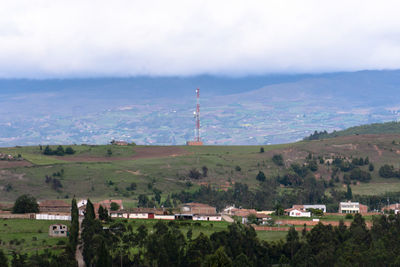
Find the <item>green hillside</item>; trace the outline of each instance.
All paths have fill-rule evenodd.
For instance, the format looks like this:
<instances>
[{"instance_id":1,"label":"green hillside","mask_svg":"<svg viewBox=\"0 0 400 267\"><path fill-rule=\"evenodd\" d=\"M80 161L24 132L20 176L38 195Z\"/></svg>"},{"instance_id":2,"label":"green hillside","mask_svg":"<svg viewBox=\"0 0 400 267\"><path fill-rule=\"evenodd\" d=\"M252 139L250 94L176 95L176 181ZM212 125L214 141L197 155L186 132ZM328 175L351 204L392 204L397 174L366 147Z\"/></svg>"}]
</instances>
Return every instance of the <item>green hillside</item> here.
<instances>
[{"instance_id":1,"label":"green hillside","mask_svg":"<svg viewBox=\"0 0 400 267\"><path fill-rule=\"evenodd\" d=\"M138 205L159 206L173 206L185 201L202 201L221 207L226 204L233 203L246 207L262 209L273 209L278 202L285 207L301 202L305 203L324 202L333 209L337 206L337 202L344 200L348 183L355 199L368 199L365 201L375 201L372 207L378 207L380 200L389 196L400 197L400 179L395 177L391 178L380 177L379 170L385 164L393 165L393 171L399 170L400 134L370 135L352 135L313 141L305 141L289 144L263 146L263 154L260 146L205 146L199 147L177 146L120 146L110 145L94 146L90 145L72 146L75 154L62 156L44 155L39 146L0 148L0 153L14 155L16 160L0 160L0 201L11 203L20 195L29 193L40 199L64 199L68 202L74 195L78 198L88 197L95 200L122 198L127 208ZM279 155L283 160L273 160L274 155ZM337 157L341 157L340 162L332 162ZM358 163L362 157L363 165ZM374 170L369 170L372 163Z\"/></svg>"},{"instance_id":2,"label":"green hillside","mask_svg":"<svg viewBox=\"0 0 400 267\"><path fill-rule=\"evenodd\" d=\"M335 131L331 133L324 131L318 132L316 131L308 137L305 138L305 140L317 140L329 138L333 138L341 136L357 135L372 134L400 134L400 122L392 121L394 122L378 123L370 124L358 126L351 127L344 130L339 131Z\"/></svg>"}]
</instances>

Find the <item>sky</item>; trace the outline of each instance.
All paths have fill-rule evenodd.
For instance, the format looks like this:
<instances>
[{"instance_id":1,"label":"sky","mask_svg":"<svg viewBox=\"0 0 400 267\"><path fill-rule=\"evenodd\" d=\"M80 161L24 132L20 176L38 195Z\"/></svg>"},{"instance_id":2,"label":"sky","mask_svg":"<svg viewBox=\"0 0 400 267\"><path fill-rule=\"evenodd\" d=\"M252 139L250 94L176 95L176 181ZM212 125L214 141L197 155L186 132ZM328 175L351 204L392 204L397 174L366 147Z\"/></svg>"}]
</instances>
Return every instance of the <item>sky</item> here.
<instances>
[{"instance_id":1,"label":"sky","mask_svg":"<svg viewBox=\"0 0 400 267\"><path fill-rule=\"evenodd\" d=\"M1 0L0 9L0 78L31 78L125 76L186 76L203 74L236 76L275 73L312 73L374 69L400 69L400 1L356 1L350 0L320 1L250 0L242 1L226 0L182 1L90 0Z\"/></svg>"}]
</instances>

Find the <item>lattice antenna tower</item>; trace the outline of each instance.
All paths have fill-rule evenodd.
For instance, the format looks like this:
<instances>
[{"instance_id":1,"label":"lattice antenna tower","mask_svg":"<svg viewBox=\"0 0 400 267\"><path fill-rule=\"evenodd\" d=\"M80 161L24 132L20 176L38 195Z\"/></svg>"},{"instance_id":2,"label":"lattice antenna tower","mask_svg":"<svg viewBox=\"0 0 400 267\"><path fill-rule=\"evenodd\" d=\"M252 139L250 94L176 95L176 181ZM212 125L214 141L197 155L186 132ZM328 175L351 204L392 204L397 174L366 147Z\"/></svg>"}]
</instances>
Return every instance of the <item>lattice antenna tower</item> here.
<instances>
[{"instance_id":1,"label":"lattice antenna tower","mask_svg":"<svg viewBox=\"0 0 400 267\"><path fill-rule=\"evenodd\" d=\"M201 141L200 132L200 90L198 87L196 90L196 110L194 113L195 121L195 136L194 140L197 142L199 142Z\"/></svg>"}]
</instances>

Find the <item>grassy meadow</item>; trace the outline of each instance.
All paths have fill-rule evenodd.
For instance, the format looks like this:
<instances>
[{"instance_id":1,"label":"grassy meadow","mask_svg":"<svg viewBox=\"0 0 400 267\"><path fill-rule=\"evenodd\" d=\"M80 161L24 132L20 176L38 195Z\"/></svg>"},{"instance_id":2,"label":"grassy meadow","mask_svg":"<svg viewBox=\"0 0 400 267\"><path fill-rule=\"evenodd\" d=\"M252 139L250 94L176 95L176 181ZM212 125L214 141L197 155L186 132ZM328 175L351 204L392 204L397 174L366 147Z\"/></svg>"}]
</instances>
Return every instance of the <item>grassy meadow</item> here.
<instances>
[{"instance_id":1,"label":"grassy meadow","mask_svg":"<svg viewBox=\"0 0 400 267\"><path fill-rule=\"evenodd\" d=\"M69 227L70 222L64 221L31 220L29 219L0 219L0 246L7 255L11 258L13 251L24 254L29 254L29 255L42 252L47 249L57 253L62 251L68 243L68 238L64 237L50 237L48 234L50 225L57 223L61 224L65 224Z\"/></svg>"}]
</instances>

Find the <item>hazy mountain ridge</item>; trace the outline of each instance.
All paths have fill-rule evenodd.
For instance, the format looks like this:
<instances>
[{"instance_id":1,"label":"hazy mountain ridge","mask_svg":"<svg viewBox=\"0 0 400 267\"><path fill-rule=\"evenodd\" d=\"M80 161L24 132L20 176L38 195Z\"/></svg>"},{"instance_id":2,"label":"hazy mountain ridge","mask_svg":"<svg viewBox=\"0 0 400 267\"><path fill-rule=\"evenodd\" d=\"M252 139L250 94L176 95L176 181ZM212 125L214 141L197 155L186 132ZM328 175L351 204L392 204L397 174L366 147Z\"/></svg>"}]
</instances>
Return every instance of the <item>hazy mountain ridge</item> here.
<instances>
[{"instance_id":1,"label":"hazy mountain ridge","mask_svg":"<svg viewBox=\"0 0 400 267\"><path fill-rule=\"evenodd\" d=\"M201 104L202 136L207 144L252 144L285 143L299 140L317 130L340 130L356 125L397 120L397 108L400 97L397 93L400 86L400 71L363 71L363 72L304 75L277 75L230 78L209 76L160 78L154 77L81 79L61 80L0 80L0 126L0 146L23 145L34 145L40 143L108 143L112 138L132 140L140 144L183 144L193 136L194 123L192 114L195 106L194 88L201 87Z\"/></svg>"}]
</instances>

